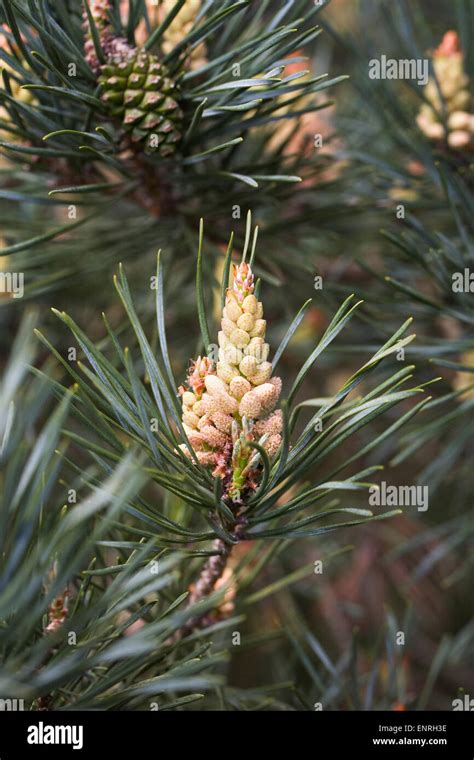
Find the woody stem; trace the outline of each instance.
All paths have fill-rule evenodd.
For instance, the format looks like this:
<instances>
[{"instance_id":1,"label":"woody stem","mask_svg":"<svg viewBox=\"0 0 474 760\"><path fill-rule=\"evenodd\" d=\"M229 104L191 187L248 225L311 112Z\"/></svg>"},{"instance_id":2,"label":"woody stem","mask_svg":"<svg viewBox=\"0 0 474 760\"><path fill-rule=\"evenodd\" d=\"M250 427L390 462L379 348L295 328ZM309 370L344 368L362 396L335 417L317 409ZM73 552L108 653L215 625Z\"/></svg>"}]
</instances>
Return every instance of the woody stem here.
<instances>
[{"instance_id":1,"label":"woody stem","mask_svg":"<svg viewBox=\"0 0 474 760\"><path fill-rule=\"evenodd\" d=\"M198 580L192 593L189 598L189 606L211 594L218 580L223 574L227 564L228 559L232 550L232 545L226 543L221 539L216 539L213 544L213 548L216 553L207 559L202 569Z\"/></svg>"},{"instance_id":2,"label":"woody stem","mask_svg":"<svg viewBox=\"0 0 474 760\"><path fill-rule=\"evenodd\" d=\"M198 579L188 601L188 607L204 599L213 592L218 581L223 575L234 546L218 538L213 542L213 548L216 553L209 557L206 561L201 571ZM205 620L205 614L204 616L190 619L185 625L182 631L182 635L186 635L190 633ZM239 522L234 531L234 538L240 538L245 528L244 522Z\"/></svg>"}]
</instances>

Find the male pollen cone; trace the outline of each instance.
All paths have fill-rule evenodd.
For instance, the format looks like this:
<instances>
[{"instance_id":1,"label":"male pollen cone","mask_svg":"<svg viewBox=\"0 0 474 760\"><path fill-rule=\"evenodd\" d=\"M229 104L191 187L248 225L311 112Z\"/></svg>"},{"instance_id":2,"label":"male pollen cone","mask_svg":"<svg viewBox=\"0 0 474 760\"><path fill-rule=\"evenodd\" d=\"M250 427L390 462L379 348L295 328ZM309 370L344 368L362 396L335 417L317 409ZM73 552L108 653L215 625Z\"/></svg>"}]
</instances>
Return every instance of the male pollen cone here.
<instances>
[{"instance_id":1,"label":"male pollen cone","mask_svg":"<svg viewBox=\"0 0 474 760\"><path fill-rule=\"evenodd\" d=\"M263 446L270 458L275 455L281 445L282 413L276 409L282 386L280 378L272 375L272 364L268 361L270 346L265 342L266 322L263 316L263 307L254 294L254 277L251 267L244 261L239 265L234 265L233 287L228 289L218 337L219 349L216 367L208 359L199 357L191 366L185 385L180 388L183 413L182 418L185 431L200 463L212 468L213 475L222 477L225 496L234 501L242 501L255 490L259 482L262 466L260 454L248 442L258 442ZM190 457L188 447L184 444L180 447Z\"/></svg>"},{"instance_id":2,"label":"male pollen cone","mask_svg":"<svg viewBox=\"0 0 474 760\"><path fill-rule=\"evenodd\" d=\"M464 58L457 32L450 30L444 34L442 41L433 53L432 59L437 81L430 78L424 92L428 103L424 103L421 107L417 118L417 123L422 132L431 140L446 140L450 148L457 150L471 148L474 142L474 115L472 111L472 99L468 77L464 70ZM447 124L447 130L438 116L443 112L443 106L446 110ZM438 90L438 84L443 98L443 103Z\"/></svg>"}]
</instances>

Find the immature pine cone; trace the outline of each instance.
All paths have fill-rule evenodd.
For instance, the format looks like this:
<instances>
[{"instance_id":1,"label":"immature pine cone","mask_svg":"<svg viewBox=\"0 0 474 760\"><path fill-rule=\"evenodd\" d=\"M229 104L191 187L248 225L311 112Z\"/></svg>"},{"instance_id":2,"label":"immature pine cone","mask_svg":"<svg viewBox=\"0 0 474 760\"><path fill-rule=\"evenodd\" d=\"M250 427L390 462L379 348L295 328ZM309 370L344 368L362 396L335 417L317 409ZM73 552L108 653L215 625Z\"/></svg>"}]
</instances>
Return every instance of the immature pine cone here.
<instances>
[{"instance_id":1,"label":"immature pine cone","mask_svg":"<svg viewBox=\"0 0 474 760\"><path fill-rule=\"evenodd\" d=\"M469 87L469 80L463 69L463 54L460 47L458 35L454 30L446 32L440 45L433 53L433 65L438 83L445 102L447 113L447 135L444 126L439 119L438 113L442 113L442 105L436 82L431 78L425 88L425 95L431 105L423 104L417 117L418 126L428 138L435 140L446 140L449 146L454 149L460 149L473 146L474 138L474 116L471 111L472 102Z\"/></svg>"},{"instance_id":2,"label":"immature pine cone","mask_svg":"<svg viewBox=\"0 0 474 760\"><path fill-rule=\"evenodd\" d=\"M172 155L181 139L183 130L183 113L178 103L179 91L169 75L167 67L154 55L141 48L130 45L126 39L113 34L109 20L110 0L95 0L91 5L91 12L99 32L101 44L106 60L102 65L97 58L91 37L86 13L84 13L84 25L86 32L85 51L87 60L102 87L101 99L107 104L109 116L120 120L124 132L129 134L133 143L144 143L148 152L155 152L162 157L168 157Z\"/></svg>"}]
</instances>

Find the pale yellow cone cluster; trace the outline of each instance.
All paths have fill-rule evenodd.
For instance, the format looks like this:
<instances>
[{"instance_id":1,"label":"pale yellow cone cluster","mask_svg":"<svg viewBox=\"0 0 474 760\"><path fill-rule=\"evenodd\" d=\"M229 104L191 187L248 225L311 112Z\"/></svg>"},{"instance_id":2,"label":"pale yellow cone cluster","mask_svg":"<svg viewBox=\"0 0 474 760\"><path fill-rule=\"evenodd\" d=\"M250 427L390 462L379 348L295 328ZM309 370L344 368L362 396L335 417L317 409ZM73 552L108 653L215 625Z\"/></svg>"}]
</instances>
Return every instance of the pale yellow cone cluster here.
<instances>
[{"instance_id":1,"label":"pale yellow cone cluster","mask_svg":"<svg viewBox=\"0 0 474 760\"><path fill-rule=\"evenodd\" d=\"M14 77L18 75L6 61L0 60L0 87L4 90L3 79L1 72L6 71L10 75L10 85L12 93L12 97L17 101L21 103L30 104L37 101L31 90L23 89L20 83L18 83ZM14 132L10 132L9 130L0 128L0 140L12 143L19 143L20 141ZM6 107L0 106L0 119L4 122L11 122L11 117ZM4 37L1 36L1 46L5 51L9 52L9 48ZM2 25L3 29L9 31L8 27Z\"/></svg>"},{"instance_id":2,"label":"pale yellow cone cluster","mask_svg":"<svg viewBox=\"0 0 474 760\"><path fill-rule=\"evenodd\" d=\"M162 50L165 55L171 52L176 45L191 31L195 19L202 6L202 0L186 0L182 8L165 31L162 40ZM152 29L158 27L164 20L175 4L177 0L146 0L147 13ZM207 53L205 43L201 43L191 50L186 59L188 67L193 70L197 69L207 63ZM143 46L148 38L148 30L143 18L135 30L135 41L138 46ZM129 0L120 0L120 10L122 21L125 22L128 17L129 7Z\"/></svg>"},{"instance_id":3,"label":"pale yellow cone cluster","mask_svg":"<svg viewBox=\"0 0 474 760\"><path fill-rule=\"evenodd\" d=\"M182 403L182 422L190 443L195 451L200 463L206 466L216 464L216 457L215 450L225 445L228 437L206 417L203 401L203 396L206 389L206 382L209 377L215 376L212 364L206 357L199 357L192 365L184 386L179 389ZM182 445L181 449L189 456L189 452L186 445Z\"/></svg>"},{"instance_id":4,"label":"pale yellow cone cluster","mask_svg":"<svg viewBox=\"0 0 474 760\"><path fill-rule=\"evenodd\" d=\"M266 322L263 317L263 307L254 294L254 279L250 266L244 262L234 269L233 287L228 289L219 334L219 352L215 371L207 359L198 359L187 379L188 390L181 389L183 414L182 418L185 430L201 464L214 466L214 474L233 482L239 493L247 486L255 486L259 455L245 443L249 439L260 443L271 457L276 453L281 443L282 417L280 410L274 411L281 392L281 379L272 375L272 364L268 361L269 345L265 341ZM181 449L190 455L184 444Z\"/></svg>"},{"instance_id":5,"label":"pale yellow cone cluster","mask_svg":"<svg viewBox=\"0 0 474 760\"><path fill-rule=\"evenodd\" d=\"M458 36L455 31L448 31L444 36L440 46L433 52L433 65L442 95L444 100L447 113L447 135L444 126L438 115L442 113L443 107L436 82L431 78L425 88L425 95L429 103L423 104L417 117L418 126L429 139L440 140L446 139L449 146L454 149L461 149L474 145L474 115L472 111L472 101L469 86L469 80L464 71L464 62Z\"/></svg>"},{"instance_id":6,"label":"pale yellow cone cluster","mask_svg":"<svg viewBox=\"0 0 474 760\"><path fill-rule=\"evenodd\" d=\"M202 6L202 0L186 0L182 8L165 31L163 35L162 49L165 55L171 52L176 45L180 43L185 36L191 31L195 20ZM207 61L207 53L205 43L201 43L191 50L187 59L189 67L194 70L204 65ZM173 8L175 4L176 0L161 0L160 5L160 20L162 21Z\"/></svg>"}]
</instances>

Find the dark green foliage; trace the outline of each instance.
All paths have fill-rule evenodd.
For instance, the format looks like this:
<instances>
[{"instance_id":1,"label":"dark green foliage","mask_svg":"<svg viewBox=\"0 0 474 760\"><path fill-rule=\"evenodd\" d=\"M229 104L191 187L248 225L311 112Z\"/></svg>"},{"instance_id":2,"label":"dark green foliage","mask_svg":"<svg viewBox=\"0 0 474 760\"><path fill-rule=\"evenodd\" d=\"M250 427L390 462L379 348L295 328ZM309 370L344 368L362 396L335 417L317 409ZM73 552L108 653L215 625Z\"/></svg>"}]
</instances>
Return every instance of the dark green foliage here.
<instances>
[{"instance_id":1,"label":"dark green foliage","mask_svg":"<svg viewBox=\"0 0 474 760\"><path fill-rule=\"evenodd\" d=\"M126 115L122 125L122 97L109 82L118 63L113 56L97 82L84 55L80 2L68 11L59 4L5 0L2 7L12 33L4 32L8 44L1 56L12 70L8 76L35 97L15 102L5 85L0 97L8 115L1 149L16 171L4 178L6 246L1 254L18 254L17 263L33 275L28 295L40 294L77 276L77 264L60 237L70 231L72 246L79 240L83 253L80 273L84 279L91 268L107 272L107 259L123 260L133 245L135 258L144 255L146 232L155 219L155 240L167 219L182 231L197 212L221 220L230 216L229 198L245 212L251 203L273 213L274 201L291 197L295 183L320 171L326 162L314 152L311 157L285 152L282 140L275 139L276 130L283 123L325 106L317 94L346 77L304 76L305 72L284 74L295 50L306 49L308 57L321 30L315 23L321 8L299 0L291 3L248 2L244 0L206 3L188 36L164 58L160 50L164 24L150 35L140 58L166 69L165 101L146 108L146 136L142 110ZM127 216L143 233L143 242L136 246L136 232L120 230L120 238L104 257L96 221L107 217L109 230ZM111 33L125 39L133 52L134 31L143 20L144 3L131 4L129 18L122 28L117 7L111 16ZM205 43L208 62L193 70L187 69L182 53ZM152 123L158 139L146 148L139 141L130 154L124 135L131 127L135 137L146 138ZM14 215L23 213L30 212L32 234L15 224ZM173 250L175 256L190 256L192 251L182 243ZM157 110L169 106L171 118L163 120ZM220 223L212 237L222 240ZM171 144L178 150L168 156ZM71 217L70 204L78 207ZM292 215L301 214L297 205Z\"/></svg>"}]
</instances>

